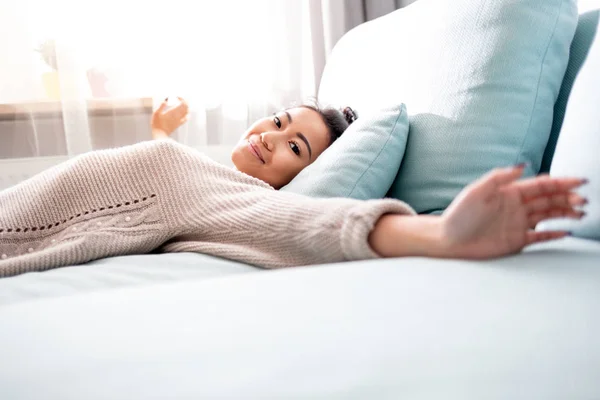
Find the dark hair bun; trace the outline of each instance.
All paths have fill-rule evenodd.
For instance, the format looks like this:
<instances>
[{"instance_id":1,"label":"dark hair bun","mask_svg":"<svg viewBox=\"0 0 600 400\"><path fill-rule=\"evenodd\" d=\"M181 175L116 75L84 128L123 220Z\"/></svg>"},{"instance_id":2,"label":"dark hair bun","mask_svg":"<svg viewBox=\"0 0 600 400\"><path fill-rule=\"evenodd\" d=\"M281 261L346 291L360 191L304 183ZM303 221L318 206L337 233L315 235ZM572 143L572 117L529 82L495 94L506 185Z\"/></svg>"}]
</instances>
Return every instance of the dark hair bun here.
<instances>
[{"instance_id":1,"label":"dark hair bun","mask_svg":"<svg viewBox=\"0 0 600 400\"><path fill-rule=\"evenodd\" d=\"M352 124L358 117L357 113L350 107L345 107L342 111L346 120L349 123L347 124Z\"/></svg>"}]
</instances>

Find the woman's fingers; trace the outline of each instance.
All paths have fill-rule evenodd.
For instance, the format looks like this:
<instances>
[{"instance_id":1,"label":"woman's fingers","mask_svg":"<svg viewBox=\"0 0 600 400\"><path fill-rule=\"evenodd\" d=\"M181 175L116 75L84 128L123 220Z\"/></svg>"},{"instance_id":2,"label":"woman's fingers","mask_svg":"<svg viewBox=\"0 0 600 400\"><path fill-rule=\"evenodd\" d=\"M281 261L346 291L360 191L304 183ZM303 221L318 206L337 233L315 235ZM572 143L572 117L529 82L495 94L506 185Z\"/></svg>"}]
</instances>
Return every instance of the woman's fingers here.
<instances>
[{"instance_id":1,"label":"woman's fingers","mask_svg":"<svg viewBox=\"0 0 600 400\"><path fill-rule=\"evenodd\" d=\"M552 240L563 238L569 235L568 231L531 231L527 232L526 245Z\"/></svg>"},{"instance_id":2,"label":"woman's fingers","mask_svg":"<svg viewBox=\"0 0 600 400\"><path fill-rule=\"evenodd\" d=\"M156 111L157 112L159 113L164 111L167 107L167 99L166 99L162 102L161 103Z\"/></svg>"},{"instance_id":3,"label":"woman's fingers","mask_svg":"<svg viewBox=\"0 0 600 400\"><path fill-rule=\"evenodd\" d=\"M560 218L574 218L578 219L584 216L585 212L576 210L572 207L587 205L587 199L572 191L571 190L580 186L587 181L577 178L551 178L548 176L540 176L535 178L529 179L514 183L512 186L517 188L520 192L522 198L528 215L528 224L530 228L533 228L540 222L547 219Z\"/></svg>"},{"instance_id":4,"label":"woman's fingers","mask_svg":"<svg viewBox=\"0 0 600 400\"><path fill-rule=\"evenodd\" d=\"M570 208L556 208L547 210L542 212L538 212L532 213L528 215L528 224L529 228L533 229L540 222L548 219L559 218L568 218L579 219L583 218L587 214L583 211L574 209L569 207Z\"/></svg>"},{"instance_id":5,"label":"woman's fingers","mask_svg":"<svg viewBox=\"0 0 600 400\"><path fill-rule=\"evenodd\" d=\"M180 120L186 116L188 112L188 108L187 104L181 103L176 106L166 111L165 115L166 114L176 120Z\"/></svg>"},{"instance_id":6,"label":"woman's fingers","mask_svg":"<svg viewBox=\"0 0 600 400\"><path fill-rule=\"evenodd\" d=\"M574 192L564 192L562 193L552 194L545 196L541 196L527 200L525 200L525 205L529 213L542 212L549 209L560 208L569 208L575 206L582 206L587 204L587 199Z\"/></svg>"},{"instance_id":7,"label":"woman's fingers","mask_svg":"<svg viewBox=\"0 0 600 400\"><path fill-rule=\"evenodd\" d=\"M522 180L513 184L513 187L517 189L521 195L522 198L526 200L533 198L551 195L558 193L562 193L570 191L586 183L587 179L575 178L553 178L547 175L541 175L536 177Z\"/></svg>"},{"instance_id":8,"label":"woman's fingers","mask_svg":"<svg viewBox=\"0 0 600 400\"><path fill-rule=\"evenodd\" d=\"M188 107L187 103L183 103L183 102L177 106L175 110L176 112L176 116L179 118L183 118L188 112Z\"/></svg>"},{"instance_id":9,"label":"woman's fingers","mask_svg":"<svg viewBox=\"0 0 600 400\"><path fill-rule=\"evenodd\" d=\"M180 102L180 103L176 108L176 114L178 118L182 118L186 116L188 112L189 108L188 103L181 97L177 97Z\"/></svg>"}]
</instances>

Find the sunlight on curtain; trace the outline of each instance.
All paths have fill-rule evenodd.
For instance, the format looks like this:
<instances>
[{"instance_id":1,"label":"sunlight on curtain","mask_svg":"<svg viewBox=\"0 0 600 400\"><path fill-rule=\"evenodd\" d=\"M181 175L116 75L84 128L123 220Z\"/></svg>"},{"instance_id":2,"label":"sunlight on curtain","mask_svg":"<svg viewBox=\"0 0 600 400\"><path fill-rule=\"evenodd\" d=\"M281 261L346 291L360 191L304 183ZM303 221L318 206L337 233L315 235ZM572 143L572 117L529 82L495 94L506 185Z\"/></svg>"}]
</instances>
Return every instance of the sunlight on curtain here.
<instances>
[{"instance_id":1,"label":"sunlight on curtain","mask_svg":"<svg viewBox=\"0 0 600 400\"><path fill-rule=\"evenodd\" d=\"M232 146L251 121L315 95L318 70L314 68L307 2L302 0L234 0L204 1L178 0L160 1L122 0L23 0L2 5L0 17L0 49L3 55L0 65L0 131L4 136L0 145L0 158L73 155L94 149L124 145L150 139L149 120L153 99L154 106L166 96L178 95L187 98L191 108L191 119L174 137L194 147ZM35 48L53 41L56 54L56 72Z\"/></svg>"}]
</instances>

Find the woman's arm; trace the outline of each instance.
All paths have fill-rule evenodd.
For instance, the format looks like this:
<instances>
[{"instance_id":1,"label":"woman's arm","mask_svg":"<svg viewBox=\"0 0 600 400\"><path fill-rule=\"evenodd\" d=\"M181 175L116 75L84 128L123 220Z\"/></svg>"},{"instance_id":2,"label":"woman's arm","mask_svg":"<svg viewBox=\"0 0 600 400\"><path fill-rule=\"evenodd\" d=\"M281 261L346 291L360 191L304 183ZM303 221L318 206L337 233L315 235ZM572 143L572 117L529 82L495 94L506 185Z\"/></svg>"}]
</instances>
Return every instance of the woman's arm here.
<instances>
[{"instance_id":1,"label":"woman's arm","mask_svg":"<svg viewBox=\"0 0 600 400\"><path fill-rule=\"evenodd\" d=\"M158 249L166 251L195 251L224 257L264 267L282 267L378 257L368 245L367 238L379 216L386 213L413 213L410 207L397 200L360 201L349 199L318 199L276 191L266 183L217 163L193 149L171 140L155 140L119 148L94 151L73 158L0 193L0 277L76 264L110 256L145 253Z\"/></svg>"},{"instance_id":2,"label":"woman's arm","mask_svg":"<svg viewBox=\"0 0 600 400\"><path fill-rule=\"evenodd\" d=\"M568 231L538 232L533 230L538 223L545 219L561 217L581 218L586 214L574 207L585 205L588 201L572 191L586 182L586 179L570 178L552 178L544 176L518 181L523 171L523 165L512 168L497 169L465 188L449 207L442 216L413 216L387 215L380 218L369 237L369 242L374 251L385 257L414 256L475 259L486 259L520 252L525 246L538 242L564 237Z\"/></svg>"},{"instance_id":3,"label":"woman's arm","mask_svg":"<svg viewBox=\"0 0 600 400\"><path fill-rule=\"evenodd\" d=\"M154 127L151 131L152 135L152 137L154 140L163 139L167 139L171 137L167 134L167 133L160 129L154 129Z\"/></svg>"},{"instance_id":4,"label":"woman's arm","mask_svg":"<svg viewBox=\"0 0 600 400\"><path fill-rule=\"evenodd\" d=\"M417 216L409 206L398 200L317 199L276 191L263 182L214 162L195 150L171 140L145 142L135 145L86 153L47 170L15 186L0 192L0 277L80 263L109 256L144 253L160 248L166 251L198 251L266 267L279 267L393 256L422 255L441 257L488 258L516 252L529 243L564 236L565 232L541 233L530 231L541 219L559 216L581 217L581 213L572 207L585 201L571 190L581 184L582 180L544 177L516 182L521 168L496 171L466 188L441 217Z\"/></svg>"},{"instance_id":5,"label":"woman's arm","mask_svg":"<svg viewBox=\"0 0 600 400\"><path fill-rule=\"evenodd\" d=\"M438 216L430 216L422 215L408 216L392 214L387 214L380 218L369 235L368 240L370 246L380 257L399 257L406 256L443 257L444 251L444 239L442 219Z\"/></svg>"},{"instance_id":6,"label":"woman's arm","mask_svg":"<svg viewBox=\"0 0 600 400\"><path fill-rule=\"evenodd\" d=\"M180 102L177 106L168 109L168 98L162 102L157 110L153 114L151 120L151 131L153 139L163 139L170 138L170 135L180 126L188 120L188 112L189 110L187 102L182 98L178 98Z\"/></svg>"},{"instance_id":7,"label":"woman's arm","mask_svg":"<svg viewBox=\"0 0 600 400\"><path fill-rule=\"evenodd\" d=\"M250 184L243 175L236 172L209 168L204 175L212 190L201 198L192 191L178 197L177 209L186 210L190 230L206 223L201 233L194 232L177 236L164 247L165 251L198 251L267 267L276 267L334 262L382 257L420 256L475 259L496 257L518 252L527 245L539 241L563 237L567 232L536 232L532 230L540 220L558 216L581 218L582 213L573 208L585 201L571 190L582 184L582 179L540 177L516 182L523 170L522 166L496 170L466 188L441 217L415 215L413 210L403 202L391 199L363 201L348 199L325 199L305 197L291 193L260 189ZM208 208L201 212L193 207L201 203ZM193 182L181 183L185 186L192 186Z\"/></svg>"}]
</instances>

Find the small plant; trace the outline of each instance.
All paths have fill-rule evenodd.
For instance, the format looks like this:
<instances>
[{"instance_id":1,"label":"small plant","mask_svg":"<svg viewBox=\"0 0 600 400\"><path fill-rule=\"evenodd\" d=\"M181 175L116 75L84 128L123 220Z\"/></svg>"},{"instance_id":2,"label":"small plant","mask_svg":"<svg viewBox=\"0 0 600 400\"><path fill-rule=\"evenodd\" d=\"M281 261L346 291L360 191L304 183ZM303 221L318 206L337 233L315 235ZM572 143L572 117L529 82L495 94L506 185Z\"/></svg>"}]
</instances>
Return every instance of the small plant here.
<instances>
[{"instance_id":1,"label":"small plant","mask_svg":"<svg viewBox=\"0 0 600 400\"><path fill-rule=\"evenodd\" d=\"M55 44L55 40L45 40L35 51L40 53L42 58L46 64L56 71L58 69L57 65L57 61Z\"/></svg>"}]
</instances>

